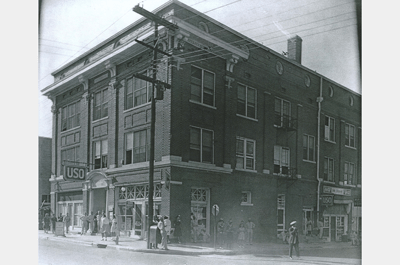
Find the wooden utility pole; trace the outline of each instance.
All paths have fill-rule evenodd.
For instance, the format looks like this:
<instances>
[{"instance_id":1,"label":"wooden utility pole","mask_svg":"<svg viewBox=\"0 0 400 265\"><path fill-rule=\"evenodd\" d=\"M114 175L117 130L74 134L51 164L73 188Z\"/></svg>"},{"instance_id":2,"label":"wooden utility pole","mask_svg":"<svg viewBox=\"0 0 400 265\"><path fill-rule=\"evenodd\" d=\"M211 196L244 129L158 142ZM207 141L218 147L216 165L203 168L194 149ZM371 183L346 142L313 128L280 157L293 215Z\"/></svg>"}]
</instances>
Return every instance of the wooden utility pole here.
<instances>
[{"instance_id":1,"label":"wooden utility pole","mask_svg":"<svg viewBox=\"0 0 400 265\"><path fill-rule=\"evenodd\" d=\"M136 77L152 83L152 88L150 100L151 100L151 117L150 140L150 150L149 173L149 182L148 203L149 207L147 229L147 248L150 249L150 229L153 219L153 209L154 179L154 171L155 149L155 120L156 116L155 93L156 89L159 89L160 84L166 88L170 88L170 85L166 83L157 80L157 52L159 52L171 56L169 54L157 49L158 35L158 26L161 25L171 30L174 30L178 28L176 25L144 9L138 5L133 8L134 12L138 13L154 22L154 39L153 43L154 47L140 41L136 40L139 43L153 50L153 55L152 70L153 72L151 80L146 76L139 74L133 75ZM156 97L160 100L163 99Z\"/></svg>"}]
</instances>

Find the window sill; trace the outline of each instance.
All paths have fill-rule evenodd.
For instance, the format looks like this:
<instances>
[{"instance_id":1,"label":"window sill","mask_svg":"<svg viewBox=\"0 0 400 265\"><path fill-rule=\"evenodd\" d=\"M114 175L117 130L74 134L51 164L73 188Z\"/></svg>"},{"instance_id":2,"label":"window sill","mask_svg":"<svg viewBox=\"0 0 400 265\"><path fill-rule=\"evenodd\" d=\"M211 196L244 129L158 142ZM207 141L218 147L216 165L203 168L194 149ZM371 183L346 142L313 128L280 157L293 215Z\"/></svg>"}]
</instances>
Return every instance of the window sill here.
<instances>
[{"instance_id":1,"label":"window sill","mask_svg":"<svg viewBox=\"0 0 400 265\"><path fill-rule=\"evenodd\" d=\"M105 117L92 121L92 124L98 123L104 121L108 119L108 115L107 117Z\"/></svg>"},{"instance_id":2,"label":"window sill","mask_svg":"<svg viewBox=\"0 0 400 265\"><path fill-rule=\"evenodd\" d=\"M247 119L253 121L258 122L258 119L245 116L240 114L236 114L236 116Z\"/></svg>"},{"instance_id":3,"label":"window sill","mask_svg":"<svg viewBox=\"0 0 400 265\"><path fill-rule=\"evenodd\" d=\"M356 185L350 184L343 184L343 186L352 187L356 187Z\"/></svg>"},{"instance_id":4,"label":"window sill","mask_svg":"<svg viewBox=\"0 0 400 265\"><path fill-rule=\"evenodd\" d=\"M241 203L241 206L253 206L253 204L251 203Z\"/></svg>"},{"instance_id":5,"label":"window sill","mask_svg":"<svg viewBox=\"0 0 400 265\"><path fill-rule=\"evenodd\" d=\"M245 172L257 173L257 170L243 169L239 168L235 168L235 170Z\"/></svg>"},{"instance_id":6,"label":"window sill","mask_svg":"<svg viewBox=\"0 0 400 265\"><path fill-rule=\"evenodd\" d=\"M303 159L303 162L308 162L309 163L316 164L316 161L306 160Z\"/></svg>"},{"instance_id":7,"label":"window sill","mask_svg":"<svg viewBox=\"0 0 400 265\"><path fill-rule=\"evenodd\" d=\"M324 141L329 143L336 144L336 142L334 141L329 140L325 139L324 140Z\"/></svg>"},{"instance_id":8,"label":"window sill","mask_svg":"<svg viewBox=\"0 0 400 265\"><path fill-rule=\"evenodd\" d=\"M218 109L214 106L212 106L202 103L191 100L188 101L191 103L192 103L202 106L213 109L217 110L215 109Z\"/></svg>"},{"instance_id":9,"label":"window sill","mask_svg":"<svg viewBox=\"0 0 400 265\"><path fill-rule=\"evenodd\" d=\"M147 102L147 103L137 106L124 110L123 109L123 114L139 109L147 106L151 105L151 102Z\"/></svg>"},{"instance_id":10,"label":"window sill","mask_svg":"<svg viewBox=\"0 0 400 265\"><path fill-rule=\"evenodd\" d=\"M75 130L81 129L81 126L79 126L63 131L60 132L61 135L71 132Z\"/></svg>"},{"instance_id":11,"label":"window sill","mask_svg":"<svg viewBox=\"0 0 400 265\"><path fill-rule=\"evenodd\" d=\"M345 145L345 147L350 149L357 150L356 148L351 146Z\"/></svg>"},{"instance_id":12,"label":"window sill","mask_svg":"<svg viewBox=\"0 0 400 265\"><path fill-rule=\"evenodd\" d=\"M324 179L323 183L326 184L337 184L335 182L331 181L325 181Z\"/></svg>"}]
</instances>

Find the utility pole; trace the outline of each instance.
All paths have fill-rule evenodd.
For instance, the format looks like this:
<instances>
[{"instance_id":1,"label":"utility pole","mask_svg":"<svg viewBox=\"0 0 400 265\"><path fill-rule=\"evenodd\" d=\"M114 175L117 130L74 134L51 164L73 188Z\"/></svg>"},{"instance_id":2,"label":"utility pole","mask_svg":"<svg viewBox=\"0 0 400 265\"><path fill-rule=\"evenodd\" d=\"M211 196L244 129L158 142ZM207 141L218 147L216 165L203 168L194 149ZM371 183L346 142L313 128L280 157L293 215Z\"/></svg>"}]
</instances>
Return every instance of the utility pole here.
<instances>
[{"instance_id":1,"label":"utility pole","mask_svg":"<svg viewBox=\"0 0 400 265\"><path fill-rule=\"evenodd\" d=\"M134 74L135 78L139 78L152 83L152 88L150 100L151 100L151 117L150 140L150 150L149 173L149 182L148 203L149 207L147 229L147 249L151 249L150 242L150 229L153 218L153 209L154 179L154 171L155 149L155 129L156 107L155 102L156 98L162 101L162 95L161 98L159 92L161 92L160 87L163 86L166 88L170 88L170 85L166 83L157 80L157 52L170 56L169 54L157 49L158 35L158 26L161 25L171 30L174 30L178 28L178 26L144 9L137 4L133 9L134 12L138 13L154 22L154 39L153 43L154 47L151 46L138 40L135 40L139 43L153 50L153 55L152 72L153 70L152 78L139 74ZM157 97L155 97L155 92L157 89Z\"/></svg>"}]
</instances>

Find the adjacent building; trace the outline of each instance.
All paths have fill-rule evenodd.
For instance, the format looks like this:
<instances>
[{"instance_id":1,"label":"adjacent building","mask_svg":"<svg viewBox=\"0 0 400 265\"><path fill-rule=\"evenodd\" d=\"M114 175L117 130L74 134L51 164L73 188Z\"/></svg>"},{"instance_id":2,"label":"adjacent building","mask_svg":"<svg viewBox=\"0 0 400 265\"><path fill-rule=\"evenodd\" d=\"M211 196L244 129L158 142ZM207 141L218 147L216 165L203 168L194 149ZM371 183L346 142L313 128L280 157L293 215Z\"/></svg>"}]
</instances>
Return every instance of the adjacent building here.
<instances>
[{"instance_id":1,"label":"adjacent building","mask_svg":"<svg viewBox=\"0 0 400 265\"><path fill-rule=\"evenodd\" d=\"M45 213L51 213L50 204L50 200L51 198L50 193L51 189L49 180L52 175L51 171L52 167L52 152L51 154L52 146L52 139L45 137L39 137L38 140L38 200L39 222L39 228L43 227L42 226L41 221Z\"/></svg>"},{"instance_id":2,"label":"adjacent building","mask_svg":"<svg viewBox=\"0 0 400 265\"><path fill-rule=\"evenodd\" d=\"M213 235L214 219L212 213L212 205L218 205L219 211L217 218L232 219L235 225L251 217L255 224L255 241L274 240L279 232L287 228L292 219L297 221L304 231L307 218L316 226L318 218L324 224L324 239L335 241L341 240L343 234L361 230L361 96L301 64L302 39L297 35L288 40L288 55L284 56L264 46L184 4L176 0L168 2L152 12L179 26L174 30L159 26L157 47L166 53L158 53L156 73L158 80L170 84L170 89L157 89L157 94L162 93L156 104L154 194L154 214L169 215L172 220L179 214L183 220L182 228L185 239L190 240L190 217L192 212L198 223L198 233L202 230ZM149 100L152 87L150 83L136 77L136 73L152 76L153 50L136 42L135 38L152 45L154 40L154 24L146 18L142 18L52 73L55 82L41 91L52 100L53 125L52 146L51 207L56 214L70 213L73 228L81 226L80 216L85 213L104 211L108 214L117 214L123 235L146 237L151 114Z\"/></svg>"}]
</instances>

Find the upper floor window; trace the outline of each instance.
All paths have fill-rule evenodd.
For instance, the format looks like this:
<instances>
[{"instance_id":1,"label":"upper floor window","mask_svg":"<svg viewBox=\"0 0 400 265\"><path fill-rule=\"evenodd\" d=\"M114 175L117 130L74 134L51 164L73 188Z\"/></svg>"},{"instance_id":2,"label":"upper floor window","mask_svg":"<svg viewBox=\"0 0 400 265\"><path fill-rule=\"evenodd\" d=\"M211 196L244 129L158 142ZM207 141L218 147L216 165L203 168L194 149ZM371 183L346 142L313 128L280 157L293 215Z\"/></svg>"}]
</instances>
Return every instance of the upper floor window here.
<instances>
[{"instance_id":1,"label":"upper floor window","mask_svg":"<svg viewBox=\"0 0 400 265\"><path fill-rule=\"evenodd\" d=\"M291 107L290 102L279 98L275 98L275 114L274 125L278 126L279 127L290 127L291 115L290 116L291 111Z\"/></svg>"},{"instance_id":2,"label":"upper floor window","mask_svg":"<svg viewBox=\"0 0 400 265\"><path fill-rule=\"evenodd\" d=\"M190 99L193 101L212 106L214 106L215 82L215 74L211 72L192 66L191 69L191 95Z\"/></svg>"},{"instance_id":3,"label":"upper floor window","mask_svg":"<svg viewBox=\"0 0 400 265\"><path fill-rule=\"evenodd\" d=\"M193 127L190 127L190 160L200 162L213 163L213 154L214 150L213 145L213 131L205 129Z\"/></svg>"},{"instance_id":4,"label":"upper floor window","mask_svg":"<svg viewBox=\"0 0 400 265\"><path fill-rule=\"evenodd\" d=\"M278 146L274 146L274 173L287 175L289 174L290 164L290 149L287 147Z\"/></svg>"},{"instance_id":5,"label":"upper floor window","mask_svg":"<svg viewBox=\"0 0 400 265\"><path fill-rule=\"evenodd\" d=\"M254 140L238 137L236 140L236 168L239 169L244 169L255 170L255 146L256 142Z\"/></svg>"},{"instance_id":6,"label":"upper floor window","mask_svg":"<svg viewBox=\"0 0 400 265\"><path fill-rule=\"evenodd\" d=\"M108 145L108 141L106 140L100 140L102 141L98 141L94 142L93 147L93 157L94 169L105 168L107 168L107 163Z\"/></svg>"},{"instance_id":7,"label":"upper floor window","mask_svg":"<svg viewBox=\"0 0 400 265\"><path fill-rule=\"evenodd\" d=\"M108 116L108 89L104 89L106 90L103 90L94 94L93 111L93 120L97 120Z\"/></svg>"},{"instance_id":8,"label":"upper floor window","mask_svg":"<svg viewBox=\"0 0 400 265\"><path fill-rule=\"evenodd\" d=\"M303 137L303 160L310 161L315 161L315 137L313 136L304 134Z\"/></svg>"},{"instance_id":9,"label":"upper floor window","mask_svg":"<svg viewBox=\"0 0 400 265\"><path fill-rule=\"evenodd\" d=\"M354 184L354 172L355 168L354 163L349 162L345 162L344 165L344 184L346 184L350 185Z\"/></svg>"},{"instance_id":10,"label":"upper floor window","mask_svg":"<svg viewBox=\"0 0 400 265\"><path fill-rule=\"evenodd\" d=\"M350 124L345 124L345 145L351 147L355 147L355 126Z\"/></svg>"},{"instance_id":11,"label":"upper floor window","mask_svg":"<svg viewBox=\"0 0 400 265\"><path fill-rule=\"evenodd\" d=\"M76 101L78 102L74 103L62 108L61 127L61 131L64 131L80 126L80 101Z\"/></svg>"},{"instance_id":12,"label":"upper floor window","mask_svg":"<svg viewBox=\"0 0 400 265\"><path fill-rule=\"evenodd\" d=\"M128 79L127 78L125 93L125 110L138 106L142 105L150 101L150 99L151 83L148 83L148 82L138 78L133 77ZM148 73L144 72L143 75L148 75Z\"/></svg>"},{"instance_id":13,"label":"upper floor window","mask_svg":"<svg viewBox=\"0 0 400 265\"><path fill-rule=\"evenodd\" d=\"M334 162L333 158L325 157L324 160L324 180L332 182L334 182Z\"/></svg>"},{"instance_id":14,"label":"upper floor window","mask_svg":"<svg viewBox=\"0 0 400 265\"><path fill-rule=\"evenodd\" d=\"M325 116L325 140L333 142L335 141L335 119L331 117L327 116Z\"/></svg>"},{"instance_id":15,"label":"upper floor window","mask_svg":"<svg viewBox=\"0 0 400 265\"><path fill-rule=\"evenodd\" d=\"M78 146L70 148L61 150L61 174L63 174L64 169L64 165L68 163L79 162L80 160L80 147Z\"/></svg>"},{"instance_id":16,"label":"upper floor window","mask_svg":"<svg viewBox=\"0 0 400 265\"><path fill-rule=\"evenodd\" d=\"M257 94L255 89L245 86L239 84L238 87L237 98L238 96L237 107L237 112L238 114L252 118L256 119L256 104Z\"/></svg>"},{"instance_id":17,"label":"upper floor window","mask_svg":"<svg viewBox=\"0 0 400 265\"><path fill-rule=\"evenodd\" d=\"M252 203L251 198L251 192L249 191L242 191L241 201L241 205L245 205L250 204Z\"/></svg>"},{"instance_id":18,"label":"upper floor window","mask_svg":"<svg viewBox=\"0 0 400 265\"><path fill-rule=\"evenodd\" d=\"M141 162L149 161L150 147L150 130L145 129L138 131L125 134L125 164L129 164Z\"/></svg>"}]
</instances>

